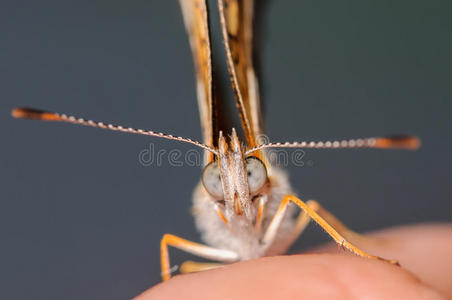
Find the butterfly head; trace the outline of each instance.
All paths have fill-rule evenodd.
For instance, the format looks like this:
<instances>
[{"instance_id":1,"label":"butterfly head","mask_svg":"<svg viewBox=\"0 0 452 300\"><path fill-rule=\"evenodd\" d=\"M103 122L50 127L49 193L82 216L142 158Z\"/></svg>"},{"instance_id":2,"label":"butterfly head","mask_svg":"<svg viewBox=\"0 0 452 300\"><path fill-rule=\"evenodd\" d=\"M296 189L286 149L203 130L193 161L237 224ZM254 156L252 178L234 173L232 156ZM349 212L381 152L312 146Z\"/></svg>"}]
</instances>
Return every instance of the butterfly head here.
<instances>
[{"instance_id":1,"label":"butterfly head","mask_svg":"<svg viewBox=\"0 0 452 300\"><path fill-rule=\"evenodd\" d=\"M208 164L204 169L202 176L202 182L205 189L213 198L224 206L225 215L228 219L234 216L243 216L252 221L255 217L253 211L253 204L258 195L264 190L268 183L267 171L263 162L258 157L245 155L235 130L234 129L228 142L220 131L218 147L218 154L215 160Z\"/></svg>"}]
</instances>

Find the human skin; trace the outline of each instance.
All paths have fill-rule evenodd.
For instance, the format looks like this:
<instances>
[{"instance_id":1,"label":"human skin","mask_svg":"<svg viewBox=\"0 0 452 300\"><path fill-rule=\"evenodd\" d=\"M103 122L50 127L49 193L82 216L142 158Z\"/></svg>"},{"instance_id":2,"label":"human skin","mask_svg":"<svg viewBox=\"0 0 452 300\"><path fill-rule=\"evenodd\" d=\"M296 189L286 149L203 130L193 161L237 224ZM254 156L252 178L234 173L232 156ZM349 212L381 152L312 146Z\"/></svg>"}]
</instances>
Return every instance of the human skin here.
<instances>
[{"instance_id":1,"label":"human skin","mask_svg":"<svg viewBox=\"0 0 452 300\"><path fill-rule=\"evenodd\" d=\"M166 282L156 285L134 299L139 300L162 299L280 299L452 299L452 224L422 224L424 225L407 226L390 229L368 235L371 238L359 241L368 252L387 258L398 259L402 267L395 266L385 262L361 258L346 253L337 247L328 246L317 249L307 254L266 257L249 261L235 263L221 268L192 274L178 275Z\"/></svg>"}]
</instances>

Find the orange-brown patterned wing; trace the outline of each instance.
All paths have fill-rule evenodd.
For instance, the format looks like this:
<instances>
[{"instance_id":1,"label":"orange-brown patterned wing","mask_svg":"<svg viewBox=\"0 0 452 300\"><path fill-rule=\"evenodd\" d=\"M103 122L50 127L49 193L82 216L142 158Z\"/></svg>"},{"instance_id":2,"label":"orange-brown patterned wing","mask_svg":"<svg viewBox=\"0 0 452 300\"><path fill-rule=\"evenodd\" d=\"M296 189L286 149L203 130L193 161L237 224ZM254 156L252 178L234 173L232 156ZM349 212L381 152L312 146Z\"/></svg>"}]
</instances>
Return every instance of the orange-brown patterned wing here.
<instances>
[{"instance_id":1,"label":"orange-brown patterned wing","mask_svg":"<svg viewBox=\"0 0 452 300\"><path fill-rule=\"evenodd\" d=\"M219 9L227 60L237 104L248 147L252 147L256 146L259 135L263 134L262 121L257 78L253 66L253 28L254 6L255 4L253 0L218 0Z\"/></svg>"},{"instance_id":2,"label":"orange-brown patterned wing","mask_svg":"<svg viewBox=\"0 0 452 300\"><path fill-rule=\"evenodd\" d=\"M218 135L216 121L214 102L213 96L212 79L211 45L210 42L207 5L205 0L180 0L185 26L188 33L194 61L196 75L198 102L204 143L209 146L214 147L217 142L216 136ZM213 154L206 152L205 157L205 163L210 162L213 158Z\"/></svg>"}]
</instances>

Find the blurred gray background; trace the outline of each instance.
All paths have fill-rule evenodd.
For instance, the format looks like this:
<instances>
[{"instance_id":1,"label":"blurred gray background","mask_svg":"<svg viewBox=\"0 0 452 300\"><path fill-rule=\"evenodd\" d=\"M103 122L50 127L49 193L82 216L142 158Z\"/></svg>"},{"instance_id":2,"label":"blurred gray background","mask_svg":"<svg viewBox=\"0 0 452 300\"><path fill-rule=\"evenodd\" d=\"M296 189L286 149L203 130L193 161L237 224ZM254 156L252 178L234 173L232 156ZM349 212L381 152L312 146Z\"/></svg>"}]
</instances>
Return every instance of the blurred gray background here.
<instances>
[{"instance_id":1,"label":"blurred gray background","mask_svg":"<svg viewBox=\"0 0 452 300\"><path fill-rule=\"evenodd\" d=\"M14 106L29 106L70 113L97 120L157 130L199 139L200 133L192 60L177 1L2 0L0 6L0 126L2 145L0 149L1 208L0 213L0 299L128 299L159 281L159 241L164 232L199 241L189 210L192 190L201 175L198 167L175 167L165 162L160 166L142 166L137 154L154 142L155 151L175 149L188 150L192 147L174 142L74 126L12 119L9 112ZM306 151L306 160L313 163L302 167L288 166L292 183L303 199L316 199L357 231L367 231L402 224L435 221L452 221L451 155L452 145L451 99L452 39L451 1L306 1L268 1L262 20L263 30L260 50L262 78L268 134L273 141L345 138L412 132L422 138L423 147L417 152L369 150ZM318 227L312 225L291 251L299 251L330 240ZM175 250L170 253L174 265L192 257ZM214 35L218 34L218 17L212 2Z\"/></svg>"}]
</instances>

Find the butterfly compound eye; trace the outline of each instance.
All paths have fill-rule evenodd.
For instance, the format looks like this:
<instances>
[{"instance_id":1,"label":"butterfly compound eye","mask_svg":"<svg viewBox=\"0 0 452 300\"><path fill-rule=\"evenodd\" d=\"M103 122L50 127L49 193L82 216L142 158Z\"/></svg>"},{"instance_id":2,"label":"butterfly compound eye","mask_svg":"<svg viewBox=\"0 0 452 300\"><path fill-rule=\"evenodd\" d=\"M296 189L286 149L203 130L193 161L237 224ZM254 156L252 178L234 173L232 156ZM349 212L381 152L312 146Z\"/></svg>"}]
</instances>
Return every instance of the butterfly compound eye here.
<instances>
[{"instance_id":1,"label":"butterfly compound eye","mask_svg":"<svg viewBox=\"0 0 452 300\"><path fill-rule=\"evenodd\" d=\"M261 160L253 156L249 156L251 157L246 158L246 167L248 180L248 184L251 195L256 192L264 186L267 181L267 172L266 168L264 164Z\"/></svg>"},{"instance_id":2,"label":"butterfly compound eye","mask_svg":"<svg viewBox=\"0 0 452 300\"><path fill-rule=\"evenodd\" d=\"M223 188L220 175L220 170L218 162L214 161L210 163L204 168L202 175L202 182L204 186L208 193L217 199L222 199L223 197Z\"/></svg>"}]
</instances>

